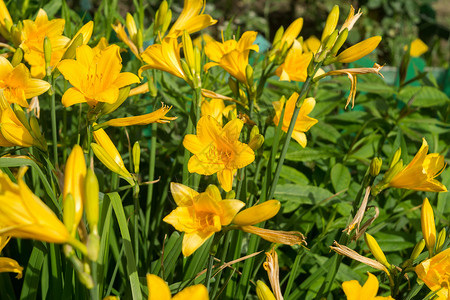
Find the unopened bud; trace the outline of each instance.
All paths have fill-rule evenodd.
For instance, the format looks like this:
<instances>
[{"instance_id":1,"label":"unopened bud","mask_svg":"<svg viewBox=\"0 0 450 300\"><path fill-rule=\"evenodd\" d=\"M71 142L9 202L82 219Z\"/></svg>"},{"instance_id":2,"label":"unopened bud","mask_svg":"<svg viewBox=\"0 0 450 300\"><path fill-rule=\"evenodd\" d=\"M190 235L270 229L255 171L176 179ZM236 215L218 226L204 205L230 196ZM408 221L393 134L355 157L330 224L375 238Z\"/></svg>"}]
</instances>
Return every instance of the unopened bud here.
<instances>
[{"instance_id":1,"label":"unopened bud","mask_svg":"<svg viewBox=\"0 0 450 300\"><path fill-rule=\"evenodd\" d=\"M136 43L138 48L140 52L143 51L143 34L141 29L138 29L136 39Z\"/></svg>"},{"instance_id":2,"label":"unopened bud","mask_svg":"<svg viewBox=\"0 0 450 300\"><path fill-rule=\"evenodd\" d=\"M166 0L162 1L156 13L155 18L155 22L154 24L155 28L162 27L165 22L166 16L168 12L168 4Z\"/></svg>"},{"instance_id":3,"label":"unopened bud","mask_svg":"<svg viewBox=\"0 0 450 300\"><path fill-rule=\"evenodd\" d=\"M330 13L327 18L327 19L322 35L321 41L324 42L326 38L330 36L332 34L336 27L339 19L339 6L337 5L335 5L332 9Z\"/></svg>"},{"instance_id":4,"label":"unopened bud","mask_svg":"<svg viewBox=\"0 0 450 300\"><path fill-rule=\"evenodd\" d=\"M324 49L329 49L333 47L335 43L338 36L338 31L337 29L332 32L332 33L326 40Z\"/></svg>"},{"instance_id":5,"label":"unopened bud","mask_svg":"<svg viewBox=\"0 0 450 300\"><path fill-rule=\"evenodd\" d=\"M230 190L230 191L226 193L226 199L235 199L236 195L235 191L234 190Z\"/></svg>"},{"instance_id":6,"label":"unopened bud","mask_svg":"<svg viewBox=\"0 0 450 300\"><path fill-rule=\"evenodd\" d=\"M372 177L376 177L380 172L382 164L382 159L377 157L375 157L371 162L369 169L369 173Z\"/></svg>"},{"instance_id":7,"label":"unopened bud","mask_svg":"<svg viewBox=\"0 0 450 300\"><path fill-rule=\"evenodd\" d=\"M421 226L424 239L429 252L431 257L435 247L436 241L436 230L433 210L427 198L425 198L422 205L421 214Z\"/></svg>"},{"instance_id":8,"label":"unopened bud","mask_svg":"<svg viewBox=\"0 0 450 300\"><path fill-rule=\"evenodd\" d=\"M130 13L127 13L126 18L126 26L131 39L134 43L136 43L137 29L134 18L133 17Z\"/></svg>"},{"instance_id":9,"label":"unopened bud","mask_svg":"<svg viewBox=\"0 0 450 300\"><path fill-rule=\"evenodd\" d=\"M150 76L148 80L148 85L150 94L152 97L156 97L158 93L157 87L156 86L154 82L153 76Z\"/></svg>"},{"instance_id":10,"label":"unopened bud","mask_svg":"<svg viewBox=\"0 0 450 300\"><path fill-rule=\"evenodd\" d=\"M180 62L181 62L181 66L183 70L184 74L185 73L188 84L192 86L193 80L193 78L190 67L189 66L183 58Z\"/></svg>"},{"instance_id":11,"label":"unopened bud","mask_svg":"<svg viewBox=\"0 0 450 300\"><path fill-rule=\"evenodd\" d=\"M249 63L246 67L246 78L248 86L252 86L253 84L253 69Z\"/></svg>"},{"instance_id":12,"label":"unopened bud","mask_svg":"<svg viewBox=\"0 0 450 300\"><path fill-rule=\"evenodd\" d=\"M389 169L390 168L392 168L399 160L401 156L401 148L398 148L394 154L394 155L390 163Z\"/></svg>"},{"instance_id":13,"label":"unopened bud","mask_svg":"<svg viewBox=\"0 0 450 300\"><path fill-rule=\"evenodd\" d=\"M348 30L346 27L339 35L337 38L337 39L330 51L331 56L332 55L336 55L336 54L340 49L345 42L348 36Z\"/></svg>"},{"instance_id":14,"label":"unopened bud","mask_svg":"<svg viewBox=\"0 0 450 300\"><path fill-rule=\"evenodd\" d=\"M228 84L230 88L233 93L234 97L236 97L236 99L239 95L239 86L236 80L235 80L230 76L228 80Z\"/></svg>"},{"instance_id":15,"label":"unopened bud","mask_svg":"<svg viewBox=\"0 0 450 300\"><path fill-rule=\"evenodd\" d=\"M98 258L98 255L100 247L100 239L98 234L96 233L90 233L88 237L87 244L87 255L90 260L94 262L96 262Z\"/></svg>"},{"instance_id":16,"label":"unopened bud","mask_svg":"<svg viewBox=\"0 0 450 300\"><path fill-rule=\"evenodd\" d=\"M140 158L141 148L140 150L140 145L138 141L136 141L133 146L132 152L134 168L134 171L136 174L139 173Z\"/></svg>"},{"instance_id":17,"label":"unopened bud","mask_svg":"<svg viewBox=\"0 0 450 300\"><path fill-rule=\"evenodd\" d=\"M23 58L24 53L22 49L23 48L17 48L13 56L11 63L13 67L15 67L21 63Z\"/></svg>"},{"instance_id":18,"label":"unopened bud","mask_svg":"<svg viewBox=\"0 0 450 300\"><path fill-rule=\"evenodd\" d=\"M274 38L272 43L273 45L274 48L276 44L280 42L282 37L284 33L284 28L282 25L277 31Z\"/></svg>"},{"instance_id":19,"label":"unopened bud","mask_svg":"<svg viewBox=\"0 0 450 300\"><path fill-rule=\"evenodd\" d=\"M439 232L438 237L436 243L436 254L440 252L441 252L442 248L443 248L446 237L446 229L444 228Z\"/></svg>"},{"instance_id":20,"label":"unopened bud","mask_svg":"<svg viewBox=\"0 0 450 300\"><path fill-rule=\"evenodd\" d=\"M86 198L85 208L86 216L87 221L92 231L96 232L98 222L99 214L99 186L97 178L94 172L91 168L88 168L86 174L85 180Z\"/></svg>"},{"instance_id":21,"label":"unopened bud","mask_svg":"<svg viewBox=\"0 0 450 300\"><path fill-rule=\"evenodd\" d=\"M391 266L388 262L385 256L385 255L375 239L369 234L365 232L365 237L366 243L376 260L385 266L386 266L389 270Z\"/></svg>"},{"instance_id":22,"label":"unopened bud","mask_svg":"<svg viewBox=\"0 0 450 300\"><path fill-rule=\"evenodd\" d=\"M403 168L403 161L400 159L395 165L386 172L382 181L384 183L389 183Z\"/></svg>"},{"instance_id":23,"label":"unopened bud","mask_svg":"<svg viewBox=\"0 0 450 300\"><path fill-rule=\"evenodd\" d=\"M378 45L382 40L381 36L374 36L356 44L348 48L339 54L336 58L337 61L344 63L348 63L353 62L371 53Z\"/></svg>"},{"instance_id":24,"label":"unopened bud","mask_svg":"<svg viewBox=\"0 0 450 300\"><path fill-rule=\"evenodd\" d=\"M14 112L16 116L25 128L29 131L31 131L31 128L27 119L27 117L25 113L21 107L18 104L14 104L13 107Z\"/></svg>"},{"instance_id":25,"label":"unopened bud","mask_svg":"<svg viewBox=\"0 0 450 300\"><path fill-rule=\"evenodd\" d=\"M258 280L256 284L256 290L257 296L259 300L276 300L276 299L269 287L262 281L260 280Z\"/></svg>"},{"instance_id":26,"label":"unopened bud","mask_svg":"<svg viewBox=\"0 0 450 300\"><path fill-rule=\"evenodd\" d=\"M70 193L65 196L63 203L63 220L64 224L71 235L74 229L75 213L75 204L73 196Z\"/></svg>"},{"instance_id":27,"label":"unopened bud","mask_svg":"<svg viewBox=\"0 0 450 300\"><path fill-rule=\"evenodd\" d=\"M252 137L248 145L251 149L255 151L259 149L264 143L264 136L260 134L256 134L253 138Z\"/></svg>"},{"instance_id":28,"label":"unopened bud","mask_svg":"<svg viewBox=\"0 0 450 300\"><path fill-rule=\"evenodd\" d=\"M422 252L426 244L424 239L421 239L415 246L412 253L410 257L411 261L412 262L418 258L418 257Z\"/></svg>"},{"instance_id":29,"label":"unopened bud","mask_svg":"<svg viewBox=\"0 0 450 300\"><path fill-rule=\"evenodd\" d=\"M253 206L242 211L237 214L233 221L234 224L242 226L254 225L272 218L277 214L281 207L281 203L277 200L270 200L254 206Z\"/></svg>"}]
</instances>

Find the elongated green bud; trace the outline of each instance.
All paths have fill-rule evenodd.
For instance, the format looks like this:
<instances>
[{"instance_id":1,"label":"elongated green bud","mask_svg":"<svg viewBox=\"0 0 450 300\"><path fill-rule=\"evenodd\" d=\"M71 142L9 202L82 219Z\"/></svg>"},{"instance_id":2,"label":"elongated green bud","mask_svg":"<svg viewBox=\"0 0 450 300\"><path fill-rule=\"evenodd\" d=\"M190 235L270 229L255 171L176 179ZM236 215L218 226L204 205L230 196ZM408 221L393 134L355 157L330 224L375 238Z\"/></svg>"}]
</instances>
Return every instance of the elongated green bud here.
<instances>
[{"instance_id":1,"label":"elongated green bud","mask_svg":"<svg viewBox=\"0 0 450 300\"><path fill-rule=\"evenodd\" d=\"M94 233L90 233L87 240L87 255L90 260L95 262L98 258L98 255L100 247L100 239L99 235Z\"/></svg>"},{"instance_id":2,"label":"elongated green bud","mask_svg":"<svg viewBox=\"0 0 450 300\"><path fill-rule=\"evenodd\" d=\"M236 80L235 80L230 76L228 80L228 84L230 88L233 93L234 97L239 97L239 86Z\"/></svg>"},{"instance_id":3,"label":"elongated green bud","mask_svg":"<svg viewBox=\"0 0 450 300\"><path fill-rule=\"evenodd\" d=\"M77 48L83 44L83 34L81 33L76 36L71 45L67 49L64 54L62 58L62 60L67 59L74 59L76 56L76 48Z\"/></svg>"},{"instance_id":4,"label":"elongated green bud","mask_svg":"<svg viewBox=\"0 0 450 300\"><path fill-rule=\"evenodd\" d=\"M22 48L17 48L13 56L11 63L13 67L15 67L21 63L23 59L24 52L23 52Z\"/></svg>"},{"instance_id":5,"label":"elongated green bud","mask_svg":"<svg viewBox=\"0 0 450 300\"><path fill-rule=\"evenodd\" d=\"M181 64L181 66L187 78L187 82L192 86L193 80L193 78L191 70L189 66L183 58L180 62Z\"/></svg>"},{"instance_id":6,"label":"elongated green bud","mask_svg":"<svg viewBox=\"0 0 450 300\"><path fill-rule=\"evenodd\" d=\"M248 145L251 149L255 151L259 149L264 143L264 136L260 134L258 134L251 138L249 143L248 144Z\"/></svg>"},{"instance_id":7,"label":"elongated green bud","mask_svg":"<svg viewBox=\"0 0 450 300\"><path fill-rule=\"evenodd\" d=\"M348 36L348 30L346 27L339 35L336 41L330 51L331 56L332 55L336 55L336 54L340 49L345 42Z\"/></svg>"},{"instance_id":8,"label":"elongated green bud","mask_svg":"<svg viewBox=\"0 0 450 300\"><path fill-rule=\"evenodd\" d=\"M439 232L438 237L436 243L436 254L440 252L441 252L442 248L443 248L446 237L446 229L444 228Z\"/></svg>"},{"instance_id":9,"label":"elongated green bud","mask_svg":"<svg viewBox=\"0 0 450 300\"><path fill-rule=\"evenodd\" d=\"M377 157L375 157L371 162L369 169L369 172L372 177L376 177L380 172L382 164L382 159Z\"/></svg>"},{"instance_id":10,"label":"elongated green bud","mask_svg":"<svg viewBox=\"0 0 450 300\"><path fill-rule=\"evenodd\" d=\"M395 165L386 172L384 177L383 180L384 183L389 183L403 168L403 161L400 159Z\"/></svg>"},{"instance_id":11,"label":"elongated green bud","mask_svg":"<svg viewBox=\"0 0 450 300\"><path fill-rule=\"evenodd\" d=\"M99 215L99 186L97 178L94 172L91 168L88 168L86 174L85 180L86 198L85 208L86 218L89 225L91 229L91 231L95 233L97 231L97 227Z\"/></svg>"},{"instance_id":12,"label":"elongated green bud","mask_svg":"<svg viewBox=\"0 0 450 300\"><path fill-rule=\"evenodd\" d=\"M338 36L339 29L338 31L337 29L332 32L332 33L326 40L324 49L329 49L333 47L335 43Z\"/></svg>"},{"instance_id":13,"label":"elongated green bud","mask_svg":"<svg viewBox=\"0 0 450 300\"><path fill-rule=\"evenodd\" d=\"M280 42L282 37L284 33L284 28L282 25L277 31L274 38L272 43L273 47L278 43Z\"/></svg>"},{"instance_id":14,"label":"elongated green bud","mask_svg":"<svg viewBox=\"0 0 450 300\"><path fill-rule=\"evenodd\" d=\"M231 190L232 191L227 192L226 197L226 199L233 199L237 196L236 195L235 191Z\"/></svg>"},{"instance_id":15,"label":"elongated green bud","mask_svg":"<svg viewBox=\"0 0 450 300\"><path fill-rule=\"evenodd\" d=\"M74 229L75 215L75 202L73 197L71 193L67 194L63 202L63 220L64 224L71 235L72 235L72 230Z\"/></svg>"},{"instance_id":16,"label":"elongated green bud","mask_svg":"<svg viewBox=\"0 0 450 300\"><path fill-rule=\"evenodd\" d=\"M426 244L424 239L421 239L415 246L412 253L410 258L412 263L415 259L419 258L418 257L422 252Z\"/></svg>"},{"instance_id":17,"label":"elongated green bud","mask_svg":"<svg viewBox=\"0 0 450 300\"><path fill-rule=\"evenodd\" d=\"M101 115L105 115L110 113L116 110L128 97L130 90L130 86L127 86L120 89L119 90L119 95L117 101L116 101L113 103L105 103L101 111Z\"/></svg>"},{"instance_id":18,"label":"elongated green bud","mask_svg":"<svg viewBox=\"0 0 450 300\"><path fill-rule=\"evenodd\" d=\"M140 52L143 51L143 34L141 29L139 28L137 32L136 41L138 48Z\"/></svg>"},{"instance_id":19,"label":"elongated green bud","mask_svg":"<svg viewBox=\"0 0 450 300\"><path fill-rule=\"evenodd\" d=\"M330 36L332 34L336 27L339 19L339 6L335 5L332 9L329 15L328 15L326 23L322 34L321 41L324 42L326 38Z\"/></svg>"},{"instance_id":20,"label":"elongated green bud","mask_svg":"<svg viewBox=\"0 0 450 300\"><path fill-rule=\"evenodd\" d=\"M139 173L140 158L141 148L140 150L140 145L138 141L136 141L133 146L132 152L134 168L134 171L136 174Z\"/></svg>"},{"instance_id":21,"label":"elongated green bud","mask_svg":"<svg viewBox=\"0 0 450 300\"><path fill-rule=\"evenodd\" d=\"M253 69L249 63L246 67L246 78L248 86L252 86L253 84Z\"/></svg>"},{"instance_id":22,"label":"elongated green bud","mask_svg":"<svg viewBox=\"0 0 450 300\"><path fill-rule=\"evenodd\" d=\"M31 128L30 126L26 115L22 108L19 105L15 104L14 103L13 108L14 112L16 116L23 125L25 126L27 130L31 132Z\"/></svg>"},{"instance_id":23,"label":"elongated green bud","mask_svg":"<svg viewBox=\"0 0 450 300\"><path fill-rule=\"evenodd\" d=\"M385 266L386 266L389 270L391 266L388 262L385 256L385 255L375 239L369 234L365 232L365 237L366 243L376 260Z\"/></svg>"},{"instance_id":24,"label":"elongated green bud","mask_svg":"<svg viewBox=\"0 0 450 300\"><path fill-rule=\"evenodd\" d=\"M401 148L398 148L394 154L394 155L390 163L389 169L390 168L391 168L399 161L401 154Z\"/></svg>"}]
</instances>

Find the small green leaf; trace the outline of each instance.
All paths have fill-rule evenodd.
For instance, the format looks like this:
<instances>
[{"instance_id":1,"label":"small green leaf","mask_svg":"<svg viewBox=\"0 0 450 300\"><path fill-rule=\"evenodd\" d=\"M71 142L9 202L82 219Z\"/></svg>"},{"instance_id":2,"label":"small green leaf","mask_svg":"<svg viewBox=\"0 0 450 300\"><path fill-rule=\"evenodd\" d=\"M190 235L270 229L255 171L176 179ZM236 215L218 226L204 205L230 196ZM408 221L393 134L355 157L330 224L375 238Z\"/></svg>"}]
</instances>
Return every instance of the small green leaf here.
<instances>
[{"instance_id":1,"label":"small green leaf","mask_svg":"<svg viewBox=\"0 0 450 300\"><path fill-rule=\"evenodd\" d=\"M331 170L331 180L334 190L336 193L348 188L350 184L351 178L350 172L349 172L348 168L343 165L339 163L335 165L334 165Z\"/></svg>"}]
</instances>

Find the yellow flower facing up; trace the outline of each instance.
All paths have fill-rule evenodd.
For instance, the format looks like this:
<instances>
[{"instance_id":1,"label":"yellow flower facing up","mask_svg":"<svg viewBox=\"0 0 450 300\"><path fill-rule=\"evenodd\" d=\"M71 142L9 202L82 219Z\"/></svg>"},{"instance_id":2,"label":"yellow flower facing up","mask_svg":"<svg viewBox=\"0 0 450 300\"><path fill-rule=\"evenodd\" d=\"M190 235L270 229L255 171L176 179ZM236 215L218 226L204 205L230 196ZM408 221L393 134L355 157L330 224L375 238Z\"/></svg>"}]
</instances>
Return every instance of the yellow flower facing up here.
<instances>
[{"instance_id":1,"label":"yellow flower facing up","mask_svg":"<svg viewBox=\"0 0 450 300\"><path fill-rule=\"evenodd\" d=\"M297 118L292 136L302 147L306 147L307 143L307 139L305 134L312 126L318 122L318 120L310 117L308 115L313 109L315 105L315 101L314 98L306 98L301 107ZM286 103L286 106L282 126L282 131L287 132L293 115L297 100L299 96L297 93L293 93ZM285 101L284 97L279 101L273 102L273 106L276 114L273 120L276 126L278 126Z\"/></svg>"},{"instance_id":2,"label":"yellow flower facing up","mask_svg":"<svg viewBox=\"0 0 450 300\"><path fill-rule=\"evenodd\" d=\"M450 297L450 247L436 255L431 258L424 261L415 267L415 271L419 278L429 287L432 292L437 291L438 298L435 300L448 300Z\"/></svg>"},{"instance_id":3,"label":"yellow flower facing up","mask_svg":"<svg viewBox=\"0 0 450 300\"><path fill-rule=\"evenodd\" d=\"M15 67L4 57L0 56L0 89L3 89L3 95L9 103L16 103L23 107L28 107L27 99L29 99L42 94L50 88L50 84L48 82L38 79L31 78L31 75L28 69L24 64L20 64Z\"/></svg>"},{"instance_id":4,"label":"yellow flower facing up","mask_svg":"<svg viewBox=\"0 0 450 300\"><path fill-rule=\"evenodd\" d=\"M188 163L188 168L189 172L205 175L211 175L217 173L218 180L224 190L228 192L232 189L233 177L237 170L246 166L254 161L255 155L252 149L246 144L239 141L239 136L243 126L243 122L239 119L235 119L229 122L223 127L211 116L205 116L200 118L197 124L197 135L190 134L185 136L183 143L184 147L194 154L190 159Z\"/></svg>"},{"instance_id":5,"label":"yellow flower facing up","mask_svg":"<svg viewBox=\"0 0 450 300\"><path fill-rule=\"evenodd\" d=\"M4 257L0 257L0 272L13 272L17 273L16 279L17 278L18 279L22 278L22 274L23 268L18 263L18 262L10 258ZM0 235L0 253L6 245L10 239L10 237L8 236L4 236ZM1 10L1 5L0 8Z\"/></svg>"},{"instance_id":6,"label":"yellow flower facing up","mask_svg":"<svg viewBox=\"0 0 450 300\"><path fill-rule=\"evenodd\" d=\"M346 281L342 283L342 287L346 296L347 296L347 300L380 300L384 299L389 300L395 300L390 296L384 297L380 296L376 296L378 292L379 286L378 278L369 272L368 271L368 276L369 276L367 280L362 287L357 280Z\"/></svg>"},{"instance_id":7,"label":"yellow flower facing up","mask_svg":"<svg viewBox=\"0 0 450 300\"><path fill-rule=\"evenodd\" d=\"M443 171L446 165L443 156L436 153L427 154L428 152L428 145L425 139L423 137L423 142L421 147L411 162L399 172L395 175L388 185L391 187L416 190L420 191L443 192L447 191L447 188L435 178Z\"/></svg>"},{"instance_id":8,"label":"yellow flower facing up","mask_svg":"<svg viewBox=\"0 0 450 300\"><path fill-rule=\"evenodd\" d=\"M183 9L181 13L169 31L167 36L170 37L176 38L182 35L185 30L190 34L201 30L218 22L209 15L203 13L205 8L205 0L185 0Z\"/></svg>"},{"instance_id":9,"label":"yellow flower facing up","mask_svg":"<svg viewBox=\"0 0 450 300\"><path fill-rule=\"evenodd\" d=\"M64 191L63 189L64 202L69 193L73 197L74 203L74 213L73 224L70 232L74 235L81 219L83 214L83 206L86 201L85 185L86 169L86 164L83 151L79 145L75 145L72 150L66 162L65 170L64 175Z\"/></svg>"},{"instance_id":10,"label":"yellow flower facing up","mask_svg":"<svg viewBox=\"0 0 450 300\"><path fill-rule=\"evenodd\" d=\"M201 284L194 285L186 288L181 291L172 298L169 287L165 281L161 278L156 275L152 274L147 274L146 278L149 291L148 300L171 300L169 299L178 300L209 300L208 292L205 286Z\"/></svg>"},{"instance_id":11,"label":"yellow flower facing up","mask_svg":"<svg viewBox=\"0 0 450 300\"><path fill-rule=\"evenodd\" d=\"M433 210L427 198L425 198L422 205L421 214L421 224L423 236L427 247L429 252L430 258L432 255L435 247L436 241L436 229Z\"/></svg>"},{"instance_id":12,"label":"yellow flower facing up","mask_svg":"<svg viewBox=\"0 0 450 300\"><path fill-rule=\"evenodd\" d=\"M139 78L135 75L129 72L120 72L122 68L122 60L119 53L120 48L116 45L112 45L97 54L88 45L82 45L76 49L76 60L72 59L67 59L60 62L58 68L63 75L72 85L62 96L62 104L67 107L74 104L86 102L90 107L95 107L99 102L110 103L114 103L119 98L119 89L126 86L139 82Z\"/></svg>"},{"instance_id":13,"label":"yellow flower facing up","mask_svg":"<svg viewBox=\"0 0 450 300\"><path fill-rule=\"evenodd\" d=\"M215 233L220 231L223 226L229 225L237 213L245 204L241 201L233 199L222 199L219 189L213 185L209 185L204 193L199 193L184 185L171 182L171 192L178 207L162 220L172 225L177 230L185 233L183 238L182 249L183 255L187 257L195 251Z\"/></svg>"},{"instance_id":14,"label":"yellow flower facing up","mask_svg":"<svg viewBox=\"0 0 450 300\"><path fill-rule=\"evenodd\" d=\"M109 137L103 129L99 129L95 131L94 130L93 135L96 143L91 143L92 150L98 159L109 169L113 172L119 175L123 178L133 186L135 185L133 177L126 168L123 161L121 156L117 149Z\"/></svg>"},{"instance_id":15,"label":"yellow flower facing up","mask_svg":"<svg viewBox=\"0 0 450 300\"><path fill-rule=\"evenodd\" d=\"M214 66L220 66L232 76L244 84L247 83L246 70L248 63L248 58L250 50L259 51L259 46L253 44L258 33L254 31L248 31L243 33L239 41L231 40L223 41L222 43L215 41L207 43L205 47L205 53L212 62L207 63L204 67L205 71Z\"/></svg>"},{"instance_id":16,"label":"yellow flower facing up","mask_svg":"<svg viewBox=\"0 0 450 300\"><path fill-rule=\"evenodd\" d=\"M313 56L312 52L303 53L302 47L300 43L295 39L291 48L288 52L285 59L284 63L278 67L276 71L276 75L279 76L281 81L291 81L305 82L307 75L307 69Z\"/></svg>"},{"instance_id":17,"label":"yellow flower facing up","mask_svg":"<svg viewBox=\"0 0 450 300\"><path fill-rule=\"evenodd\" d=\"M18 184L13 183L6 174L0 172L0 235L7 235L18 238L34 239L52 243L65 243L70 241L70 235L63 223L57 217L52 210L45 205L37 196L32 193L20 176L18 179Z\"/></svg>"}]
</instances>

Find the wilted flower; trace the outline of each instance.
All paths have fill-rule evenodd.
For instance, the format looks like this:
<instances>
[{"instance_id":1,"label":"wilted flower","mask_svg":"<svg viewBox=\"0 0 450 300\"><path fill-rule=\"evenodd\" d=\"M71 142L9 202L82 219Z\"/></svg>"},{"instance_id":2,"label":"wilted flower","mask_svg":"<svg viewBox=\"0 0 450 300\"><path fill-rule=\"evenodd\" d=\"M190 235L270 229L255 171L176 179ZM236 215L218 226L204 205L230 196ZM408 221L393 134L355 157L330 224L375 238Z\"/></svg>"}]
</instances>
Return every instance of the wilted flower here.
<instances>
[{"instance_id":1,"label":"wilted flower","mask_svg":"<svg viewBox=\"0 0 450 300\"><path fill-rule=\"evenodd\" d=\"M368 278L364 286L361 286L357 280L346 281L342 283L342 287L346 296L348 300L379 300L383 299L390 300L395 300L390 296L384 297L380 296L376 296L379 288L379 283L377 277L372 274L368 271Z\"/></svg>"},{"instance_id":2,"label":"wilted flower","mask_svg":"<svg viewBox=\"0 0 450 300\"><path fill-rule=\"evenodd\" d=\"M200 284L195 285L185 288L173 297L172 298L171 293L169 287L165 281L161 278L156 275L152 274L147 274L146 276L147 284L149 292L148 296L148 300L171 300L169 299L178 300L208 300L209 298L208 291L204 285Z\"/></svg>"},{"instance_id":3,"label":"wilted flower","mask_svg":"<svg viewBox=\"0 0 450 300\"><path fill-rule=\"evenodd\" d=\"M266 260L263 264L264 269L267 271L270 283L275 296L277 300L283 300L279 279L279 271L278 256L276 251L273 247L269 252L266 252Z\"/></svg>"},{"instance_id":4,"label":"wilted flower","mask_svg":"<svg viewBox=\"0 0 450 300\"><path fill-rule=\"evenodd\" d=\"M122 60L119 53L120 48L116 45L112 45L97 54L88 45L82 45L76 49L76 60L72 59L67 59L60 62L58 68L63 75L72 85L62 96L62 104L67 107L74 104L86 102L89 106L94 107L100 102L113 103L119 98L119 89L128 85L139 82L139 78L135 75L129 72L120 72L122 68Z\"/></svg>"},{"instance_id":5,"label":"wilted flower","mask_svg":"<svg viewBox=\"0 0 450 300\"><path fill-rule=\"evenodd\" d=\"M255 156L253 150L246 144L239 141L239 136L243 126L243 122L239 119L235 119L229 122L223 127L211 116L204 116L198 121L197 128L197 135L187 134L183 141L183 146L195 155L190 158L188 165L189 172L207 175L217 174L219 182L225 191L230 191L232 188L233 176L237 170L246 166L255 160Z\"/></svg>"},{"instance_id":6,"label":"wilted flower","mask_svg":"<svg viewBox=\"0 0 450 300\"><path fill-rule=\"evenodd\" d=\"M185 232L182 247L183 256L189 256L195 251L215 233L220 231L223 226L229 225L237 213L245 204L241 201L233 199L222 199L220 192L217 187L213 185L209 185L204 193L199 193L184 185L171 182L171 192L178 207L162 220L172 225L177 231Z\"/></svg>"},{"instance_id":7,"label":"wilted flower","mask_svg":"<svg viewBox=\"0 0 450 300\"><path fill-rule=\"evenodd\" d=\"M450 247L444 251L436 255L431 258L424 261L414 268L417 275L433 292L437 291L436 295L439 297L435 300L448 300L450 296L450 289L449 291L450 283Z\"/></svg>"},{"instance_id":8,"label":"wilted flower","mask_svg":"<svg viewBox=\"0 0 450 300\"><path fill-rule=\"evenodd\" d=\"M319 121L318 120L310 117L308 115L313 109L315 105L315 101L314 98L306 98L301 107L297 118L292 136L302 147L306 147L307 141L305 133L315 124ZM282 126L282 131L287 132L292 118L299 95L294 92L288 100L286 104ZM285 101L284 96L280 101L272 102L276 114L273 120L276 126L278 126L282 111Z\"/></svg>"}]
</instances>

